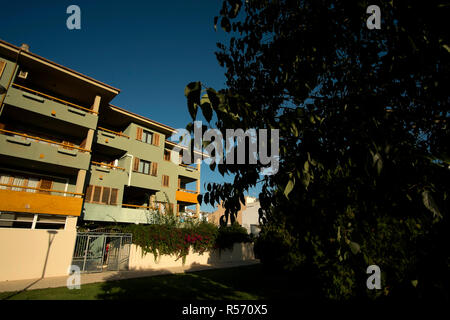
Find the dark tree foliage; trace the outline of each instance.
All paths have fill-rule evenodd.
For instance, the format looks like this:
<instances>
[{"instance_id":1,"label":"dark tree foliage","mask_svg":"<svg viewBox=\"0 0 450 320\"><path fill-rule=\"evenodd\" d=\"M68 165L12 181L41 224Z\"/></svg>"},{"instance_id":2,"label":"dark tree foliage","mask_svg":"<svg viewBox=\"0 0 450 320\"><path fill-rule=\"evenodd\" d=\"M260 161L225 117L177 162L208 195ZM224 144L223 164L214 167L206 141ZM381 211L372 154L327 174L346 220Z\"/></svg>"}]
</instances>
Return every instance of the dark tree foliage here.
<instances>
[{"instance_id":1,"label":"dark tree foliage","mask_svg":"<svg viewBox=\"0 0 450 320\"><path fill-rule=\"evenodd\" d=\"M375 3L364 1L254 1L226 0L214 24L230 34L229 44L218 44L217 60L226 68L227 88L219 91L205 87L199 82L190 83L185 91L193 120L199 107L211 127L223 130L230 128L279 129L280 168L277 174L260 176L258 171L265 165L237 165L217 164L220 174L235 174L233 184L210 184L202 200L212 204L224 200L227 218L237 211L244 191L261 182L261 218L266 221L257 244L261 261L290 270L309 270L326 297L334 299L345 299L357 297L404 297L449 299L450 235L448 211L450 186L449 117L449 73L450 46L447 24L450 5L433 1L386 1ZM368 290L366 286L366 268L373 263L381 267L382 274L382 290ZM381 29L369 30L366 25L368 5L377 4L381 9Z\"/></svg>"}]
</instances>

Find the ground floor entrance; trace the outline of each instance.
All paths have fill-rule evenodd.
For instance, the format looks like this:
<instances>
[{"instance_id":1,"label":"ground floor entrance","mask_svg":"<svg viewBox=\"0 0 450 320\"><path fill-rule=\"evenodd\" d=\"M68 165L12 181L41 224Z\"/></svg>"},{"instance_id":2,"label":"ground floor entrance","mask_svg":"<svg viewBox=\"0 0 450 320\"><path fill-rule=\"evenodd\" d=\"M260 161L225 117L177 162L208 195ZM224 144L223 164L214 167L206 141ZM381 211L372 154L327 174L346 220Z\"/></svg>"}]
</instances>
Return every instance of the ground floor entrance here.
<instances>
[{"instance_id":1,"label":"ground floor entrance","mask_svg":"<svg viewBox=\"0 0 450 320\"><path fill-rule=\"evenodd\" d=\"M128 233L115 233L110 230L107 232L77 232L75 247L72 261L72 265L77 265L82 273L97 272L102 272L103 270L116 271L128 270L130 249L132 242L132 235Z\"/></svg>"}]
</instances>

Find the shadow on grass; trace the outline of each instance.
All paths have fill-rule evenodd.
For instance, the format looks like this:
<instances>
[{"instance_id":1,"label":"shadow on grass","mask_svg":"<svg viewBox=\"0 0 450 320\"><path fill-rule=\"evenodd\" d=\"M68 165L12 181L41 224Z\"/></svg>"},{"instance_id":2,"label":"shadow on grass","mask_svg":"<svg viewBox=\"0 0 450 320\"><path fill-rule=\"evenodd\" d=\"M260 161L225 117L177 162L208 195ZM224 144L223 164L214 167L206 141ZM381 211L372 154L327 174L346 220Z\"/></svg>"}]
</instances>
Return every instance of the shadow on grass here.
<instances>
[{"instance_id":1,"label":"shadow on grass","mask_svg":"<svg viewBox=\"0 0 450 320\"><path fill-rule=\"evenodd\" d=\"M271 273L259 264L246 266L198 271L198 266L194 265L185 273L115 281L108 281L102 284L102 293L97 296L98 299L110 300L123 299L163 299L218 300L262 300L311 298L311 290L301 285L300 281L287 274Z\"/></svg>"}]
</instances>

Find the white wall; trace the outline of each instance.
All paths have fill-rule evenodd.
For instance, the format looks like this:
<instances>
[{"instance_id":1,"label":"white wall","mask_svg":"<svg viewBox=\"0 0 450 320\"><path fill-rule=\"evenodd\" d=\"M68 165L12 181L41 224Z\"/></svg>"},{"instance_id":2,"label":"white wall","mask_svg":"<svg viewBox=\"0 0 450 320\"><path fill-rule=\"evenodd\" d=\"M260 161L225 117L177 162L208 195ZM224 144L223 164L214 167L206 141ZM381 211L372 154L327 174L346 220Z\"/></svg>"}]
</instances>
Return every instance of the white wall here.
<instances>
[{"instance_id":1,"label":"white wall","mask_svg":"<svg viewBox=\"0 0 450 320\"><path fill-rule=\"evenodd\" d=\"M229 250L206 252L202 254L194 253L191 251L187 256L184 265L181 258L177 260L177 256L162 255L164 256L158 256L156 262L153 253L142 255L142 248L133 244L130 249L129 266L130 271L131 270L162 269L174 267L187 267L200 264L203 265L211 265L229 262L246 261L255 259L253 249L253 243L235 243L233 249Z\"/></svg>"},{"instance_id":2,"label":"white wall","mask_svg":"<svg viewBox=\"0 0 450 320\"><path fill-rule=\"evenodd\" d=\"M68 269L71 264L76 238L76 217L68 217L66 224L65 230L52 230L8 228L0 228L0 281L7 281L29 279L35 279L43 277L63 276L68 275Z\"/></svg>"}]
</instances>

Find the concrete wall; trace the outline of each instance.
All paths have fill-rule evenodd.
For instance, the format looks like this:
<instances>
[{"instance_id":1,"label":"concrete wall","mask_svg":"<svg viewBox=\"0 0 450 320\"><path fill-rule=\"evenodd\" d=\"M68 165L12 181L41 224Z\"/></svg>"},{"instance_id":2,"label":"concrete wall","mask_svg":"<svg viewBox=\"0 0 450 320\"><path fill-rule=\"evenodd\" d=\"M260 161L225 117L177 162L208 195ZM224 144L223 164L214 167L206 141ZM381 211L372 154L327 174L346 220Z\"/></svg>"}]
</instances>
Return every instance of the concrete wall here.
<instances>
[{"instance_id":1,"label":"concrete wall","mask_svg":"<svg viewBox=\"0 0 450 320\"><path fill-rule=\"evenodd\" d=\"M34 279L44 277L63 276L68 275L68 269L71 264L76 237L76 224L77 218L68 217L65 230L39 230L8 228L0 228L0 281L9 281L27 279Z\"/></svg>"},{"instance_id":2,"label":"concrete wall","mask_svg":"<svg viewBox=\"0 0 450 320\"><path fill-rule=\"evenodd\" d=\"M129 270L164 269L173 267L190 266L201 264L202 265L213 265L222 263L253 260L255 259L253 248L253 244L249 243L235 243L232 250L223 250L220 252L217 250L201 254L190 252L186 258L185 264L184 265L181 258L177 260L177 256L162 255L164 256L158 256L156 262L153 253L142 255L142 251L140 247L133 244L130 249Z\"/></svg>"}]
</instances>

